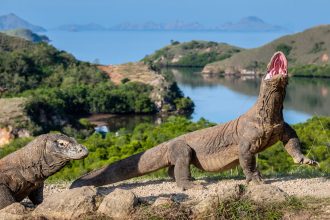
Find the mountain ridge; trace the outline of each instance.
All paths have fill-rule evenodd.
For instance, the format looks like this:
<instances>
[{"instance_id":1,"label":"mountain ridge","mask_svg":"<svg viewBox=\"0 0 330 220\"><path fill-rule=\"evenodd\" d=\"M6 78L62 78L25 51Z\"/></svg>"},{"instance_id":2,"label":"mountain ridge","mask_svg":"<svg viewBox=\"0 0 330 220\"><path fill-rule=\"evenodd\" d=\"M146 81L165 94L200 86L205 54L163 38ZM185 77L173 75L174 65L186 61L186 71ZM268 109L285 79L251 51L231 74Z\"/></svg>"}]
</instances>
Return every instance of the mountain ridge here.
<instances>
[{"instance_id":1,"label":"mountain ridge","mask_svg":"<svg viewBox=\"0 0 330 220\"><path fill-rule=\"evenodd\" d=\"M173 22L162 23L162 22L149 21L140 23L132 22L123 22L109 27L105 27L99 24L92 23L86 24L68 24L62 25L54 29L69 31L83 31L104 30L127 31L187 31L209 31L232 32L275 32L287 31L289 30L278 25L274 25L267 23L261 19L255 16L250 16L248 17L244 17L236 23L230 22L221 25L211 26L207 26L195 21L196 22L189 22L177 20ZM97 26L98 29L90 28L91 25Z\"/></svg>"},{"instance_id":2,"label":"mountain ridge","mask_svg":"<svg viewBox=\"0 0 330 220\"><path fill-rule=\"evenodd\" d=\"M16 15L17 14L11 13L9 14L8 14L0 16L0 30L5 30L16 29L21 28L28 29L34 32L45 32L46 30L46 29L40 26L34 25Z\"/></svg>"}]
</instances>

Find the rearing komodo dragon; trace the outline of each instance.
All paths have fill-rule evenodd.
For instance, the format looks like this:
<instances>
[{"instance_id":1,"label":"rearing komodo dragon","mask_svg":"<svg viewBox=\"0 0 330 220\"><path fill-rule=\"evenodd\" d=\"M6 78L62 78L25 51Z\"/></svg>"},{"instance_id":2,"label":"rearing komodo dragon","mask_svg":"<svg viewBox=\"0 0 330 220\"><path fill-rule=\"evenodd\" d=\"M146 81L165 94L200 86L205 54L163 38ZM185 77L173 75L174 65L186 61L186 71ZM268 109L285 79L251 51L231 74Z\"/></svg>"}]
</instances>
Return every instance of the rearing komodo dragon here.
<instances>
[{"instance_id":1,"label":"rearing komodo dragon","mask_svg":"<svg viewBox=\"0 0 330 220\"><path fill-rule=\"evenodd\" d=\"M287 67L287 61L285 55L281 52L276 52L271 59L268 65L268 70L266 75L262 80L259 97L254 106L247 112L236 119L223 124L189 133L178 137L154 147L144 152L137 154L95 171L90 172L73 182L71 188L87 185L99 186L116 182L143 175L165 167L169 167L168 172L171 177L175 178L177 184L180 188L187 189L194 187L196 185L191 181L190 164L192 164L203 171L214 171L218 172L227 170L240 164L246 177L247 182L252 181L258 183L262 182L261 177L256 167L256 154L279 141L283 142L286 150L292 157L295 163L317 165L317 162L309 159L301 153L299 140L295 132L283 119L283 103L288 82Z\"/></svg>"},{"instance_id":2,"label":"rearing komodo dragon","mask_svg":"<svg viewBox=\"0 0 330 220\"><path fill-rule=\"evenodd\" d=\"M0 160L0 209L1 209L15 202L18 202L27 197L36 205L41 203L43 199L43 190L44 180L58 171L66 165L71 160L76 160L84 158L88 155L88 151L84 146L77 143L74 139L61 134L45 134L38 137L24 147L8 155Z\"/></svg>"}]
</instances>

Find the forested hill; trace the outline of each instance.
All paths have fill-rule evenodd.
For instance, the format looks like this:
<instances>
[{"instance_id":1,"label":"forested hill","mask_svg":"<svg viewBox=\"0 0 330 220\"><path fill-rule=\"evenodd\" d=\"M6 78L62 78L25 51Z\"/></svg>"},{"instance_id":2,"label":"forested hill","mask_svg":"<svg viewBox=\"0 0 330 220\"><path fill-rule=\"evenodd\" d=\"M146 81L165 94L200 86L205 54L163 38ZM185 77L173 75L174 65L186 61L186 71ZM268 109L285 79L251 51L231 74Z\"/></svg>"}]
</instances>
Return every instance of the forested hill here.
<instances>
[{"instance_id":1,"label":"forested hill","mask_svg":"<svg viewBox=\"0 0 330 220\"><path fill-rule=\"evenodd\" d=\"M144 58L143 61L147 64L154 67L167 67L171 66L178 67L203 67L207 64L213 62L223 60L230 57L234 54L244 50L244 49L224 43L218 43L210 41L199 41L193 40L193 41L181 43L177 41L173 41L170 43L172 44L158 50L154 53Z\"/></svg>"},{"instance_id":2,"label":"forested hill","mask_svg":"<svg viewBox=\"0 0 330 220\"><path fill-rule=\"evenodd\" d=\"M46 43L34 43L15 37L13 37L0 33L0 86L9 90L1 96L7 98L6 103L10 102L10 97L23 97L24 104L26 102L25 110L32 122L34 129L28 128L35 133L46 132L52 130L60 130L73 119L76 119L82 115L97 113L155 113L159 111L181 111L177 108L191 109L193 105L191 101L185 102L187 106L182 106L182 100L186 100L175 84L171 87L171 82L168 82L159 97L163 104L169 104L171 108L161 109L163 106L156 105L155 101L152 96L153 86L138 82L131 82L128 78L119 83L114 84L106 73L98 69L96 65L86 62L81 62L67 52L58 50L52 46ZM7 126L9 122L2 124L0 119L0 127ZM150 70L149 74L157 74Z\"/></svg>"}]
</instances>

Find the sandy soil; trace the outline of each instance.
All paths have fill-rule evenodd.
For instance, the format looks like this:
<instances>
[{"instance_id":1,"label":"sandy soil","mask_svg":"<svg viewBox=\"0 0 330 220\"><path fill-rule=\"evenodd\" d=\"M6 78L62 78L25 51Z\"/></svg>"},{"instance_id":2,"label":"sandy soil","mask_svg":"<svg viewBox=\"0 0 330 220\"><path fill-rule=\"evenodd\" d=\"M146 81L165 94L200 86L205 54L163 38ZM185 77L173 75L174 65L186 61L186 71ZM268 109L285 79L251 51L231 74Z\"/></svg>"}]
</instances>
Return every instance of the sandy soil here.
<instances>
[{"instance_id":1,"label":"sandy soil","mask_svg":"<svg viewBox=\"0 0 330 220\"><path fill-rule=\"evenodd\" d=\"M232 188L237 184L244 184L245 180L196 180L205 186L205 189L194 189L183 191L176 186L175 182L168 179L164 180L158 180L128 181L101 187L99 187L99 192L103 194L108 194L117 188L128 189L135 193L138 198L149 200L153 200L160 196L170 197L179 202L190 200L201 199L220 191ZM330 198L330 179L322 177L318 178L311 178L307 179L284 177L286 178L266 179L266 183L279 187L290 195L301 197ZM60 184L47 184L45 187L45 197L57 192L67 189L70 183L62 183Z\"/></svg>"}]
</instances>

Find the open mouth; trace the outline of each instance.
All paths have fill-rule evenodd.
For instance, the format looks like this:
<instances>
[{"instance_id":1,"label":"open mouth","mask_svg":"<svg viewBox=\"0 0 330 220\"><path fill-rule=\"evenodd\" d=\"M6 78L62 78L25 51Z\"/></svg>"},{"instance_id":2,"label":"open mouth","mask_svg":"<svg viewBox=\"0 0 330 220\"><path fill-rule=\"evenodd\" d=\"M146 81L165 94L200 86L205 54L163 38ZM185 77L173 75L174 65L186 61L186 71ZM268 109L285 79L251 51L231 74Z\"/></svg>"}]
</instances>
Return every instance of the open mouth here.
<instances>
[{"instance_id":1,"label":"open mouth","mask_svg":"<svg viewBox=\"0 0 330 220\"><path fill-rule=\"evenodd\" d=\"M282 52L276 52L271 59L270 63L268 64L268 68L267 73L265 79L267 80L277 75L287 76L287 60L285 56Z\"/></svg>"}]
</instances>

